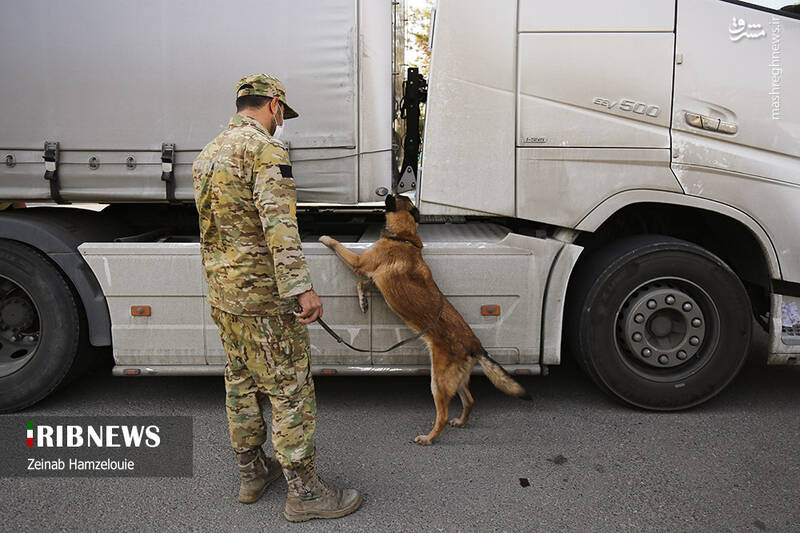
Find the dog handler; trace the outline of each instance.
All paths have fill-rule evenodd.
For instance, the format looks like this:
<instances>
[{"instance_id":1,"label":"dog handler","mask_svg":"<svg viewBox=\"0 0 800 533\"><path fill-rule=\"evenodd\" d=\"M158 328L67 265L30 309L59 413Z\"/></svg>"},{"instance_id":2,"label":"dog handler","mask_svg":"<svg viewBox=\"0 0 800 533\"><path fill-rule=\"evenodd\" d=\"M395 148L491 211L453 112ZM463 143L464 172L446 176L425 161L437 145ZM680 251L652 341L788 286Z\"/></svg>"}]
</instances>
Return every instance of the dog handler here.
<instances>
[{"instance_id":1,"label":"dog handler","mask_svg":"<svg viewBox=\"0 0 800 533\"><path fill-rule=\"evenodd\" d=\"M257 74L242 78L236 85L236 112L223 132L205 147L193 164L193 184L199 219L202 255L208 286L208 302L228 358L225 369L226 407L232 446L238 461L241 484L238 497L243 504L258 501L268 484L284 473L289 488L283 515L290 521L341 517L356 511L363 497L356 489L338 489L318 478L315 468L315 446L316 402L309 357L309 337L306 325L322 315L322 302L313 290L298 231L295 209L296 195L288 151L279 140L284 120L299 116L288 104L283 84L272 76ZM272 404L272 442L277 459L266 456L261 447L267 436L261 409L266 396ZM298 303L302 311L295 312Z\"/></svg>"}]
</instances>

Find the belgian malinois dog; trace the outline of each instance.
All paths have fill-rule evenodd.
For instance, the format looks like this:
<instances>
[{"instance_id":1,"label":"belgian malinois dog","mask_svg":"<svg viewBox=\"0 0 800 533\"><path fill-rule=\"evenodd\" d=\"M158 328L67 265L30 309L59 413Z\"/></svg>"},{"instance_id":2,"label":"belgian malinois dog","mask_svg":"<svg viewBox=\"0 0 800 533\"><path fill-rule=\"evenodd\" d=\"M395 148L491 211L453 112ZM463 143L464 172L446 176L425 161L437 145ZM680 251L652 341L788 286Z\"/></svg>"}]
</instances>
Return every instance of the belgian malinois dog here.
<instances>
[{"instance_id":1,"label":"belgian malinois dog","mask_svg":"<svg viewBox=\"0 0 800 533\"><path fill-rule=\"evenodd\" d=\"M449 403L457 392L464 407L461 416L450 421L450 426L459 427L465 426L475 402L467 386L474 364L480 363L486 375L496 387L507 394L529 400L530 396L499 364L490 357L475 334L460 314L442 294L433 279L430 270L421 255L423 244L417 232L420 212L406 196L390 195L386 198L386 224L379 240L361 255L354 253L329 236L322 236L319 240L334 251L356 274L366 278L356 285L362 312L367 312L367 290L373 284L378 287L389 307L403 319L409 327L417 332L430 328L422 337L428 345L431 356L431 387L437 414L434 428L426 435L419 435L413 441L421 445L431 445L447 425Z\"/></svg>"}]
</instances>

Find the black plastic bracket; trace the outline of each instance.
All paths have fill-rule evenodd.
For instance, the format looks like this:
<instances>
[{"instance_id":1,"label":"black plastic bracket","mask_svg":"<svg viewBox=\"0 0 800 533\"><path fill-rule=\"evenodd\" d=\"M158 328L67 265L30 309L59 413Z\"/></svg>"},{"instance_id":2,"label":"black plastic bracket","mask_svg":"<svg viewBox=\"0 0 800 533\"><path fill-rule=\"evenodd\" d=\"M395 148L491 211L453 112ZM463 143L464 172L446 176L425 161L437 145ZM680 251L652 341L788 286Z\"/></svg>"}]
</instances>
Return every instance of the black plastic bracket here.
<instances>
[{"instance_id":1,"label":"black plastic bracket","mask_svg":"<svg viewBox=\"0 0 800 533\"><path fill-rule=\"evenodd\" d=\"M418 162L421 139L419 128L420 105L426 102L427 96L427 82L419 72L417 67L409 67L407 73L407 79L404 83L403 90L403 96L400 107L400 118L406 120L406 131L403 146L403 161L399 170L396 170L393 179L392 188L393 192L400 193L415 189L417 185L418 169Z\"/></svg>"},{"instance_id":2,"label":"black plastic bracket","mask_svg":"<svg viewBox=\"0 0 800 533\"><path fill-rule=\"evenodd\" d=\"M64 200L60 193L60 184L58 172L59 146L59 142L45 142L44 147L44 153L43 157L45 164L45 170L44 179L49 182L51 199L59 204L69 204L70 202Z\"/></svg>"},{"instance_id":3,"label":"black plastic bracket","mask_svg":"<svg viewBox=\"0 0 800 533\"><path fill-rule=\"evenodd\" d=\"M175 195L175 177L174 173L175 151L175 143L163 143L162 146L161 153L162 171L161 180L165 182L166 198L170 204L178 204Z\"/></svg>"}]
</instances>

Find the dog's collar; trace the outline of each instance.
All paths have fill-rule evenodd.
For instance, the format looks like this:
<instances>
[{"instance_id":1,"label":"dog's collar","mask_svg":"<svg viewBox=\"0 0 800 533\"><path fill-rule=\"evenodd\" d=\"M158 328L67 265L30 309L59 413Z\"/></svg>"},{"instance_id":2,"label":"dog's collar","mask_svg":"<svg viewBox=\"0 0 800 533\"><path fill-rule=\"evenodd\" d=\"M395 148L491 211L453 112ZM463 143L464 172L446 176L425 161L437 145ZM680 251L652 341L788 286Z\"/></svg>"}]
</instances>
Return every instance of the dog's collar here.
<instances>
[{"instance_id":1,"label":"dog's collar","mask_svg":"<svg viewBox=\"0 0 800 533\"><path fill-rule=\"evenodd\" d=\"M412 245L420 249L422 248L422 245L410 240L390 235L384 232L383 234L382 232L382 237L387 239L396 241L400 242L404 242Z\"/></svg>"}]
</instances>

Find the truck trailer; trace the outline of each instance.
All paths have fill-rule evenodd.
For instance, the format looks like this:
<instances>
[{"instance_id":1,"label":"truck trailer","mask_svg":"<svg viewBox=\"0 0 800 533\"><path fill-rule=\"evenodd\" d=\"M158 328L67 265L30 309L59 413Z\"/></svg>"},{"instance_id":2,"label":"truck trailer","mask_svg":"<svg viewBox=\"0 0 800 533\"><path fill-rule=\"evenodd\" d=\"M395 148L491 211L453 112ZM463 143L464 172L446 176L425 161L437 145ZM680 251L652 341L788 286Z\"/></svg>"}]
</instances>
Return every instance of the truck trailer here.
<instances>
[{"instance_id":1,"label":"truck trailer","mask_svg":"<svg viewBox=\"0 0 800 533\"><path fill-rule=\"evenodd\" d=\"M115 376L214 375L224 372L225 353L207 303L191 177L191 162L234 113L234 82L246 73L269 72L283 81L299 118L285 125L298 195L298 221L314 288L324 301L326 322L344 339L371 352L351 352L315 324L309 325L314 374L363 375L430 374L425 342L417 341L385 354L377 351L413 334L374 292L366 314L360 311L353 273L316 239L327 233L358 253L380 238L383 196L389 189L410 195L420 210L423 254L443 292L470 324L489 353L512 374L540 375L568 354L604 391L629 404L653 410L684 409L712 398L734 378L748 355L753 327L768 332L769 364L797 364L800 351L800 99L800 14L765 1L705 0L510 1L438 0L432 15L429 79L402 65L403 2L355 0L271 2L119 2L21 0L10 2L0 25L0 198L7 208L0 213L0 412L28 407L81 374L101 347L111 347ZM69 205L87 202L103 205L97 212ZM417 129L420 106L424 107L424 130Z\"/></svg>"}]
</instances>

